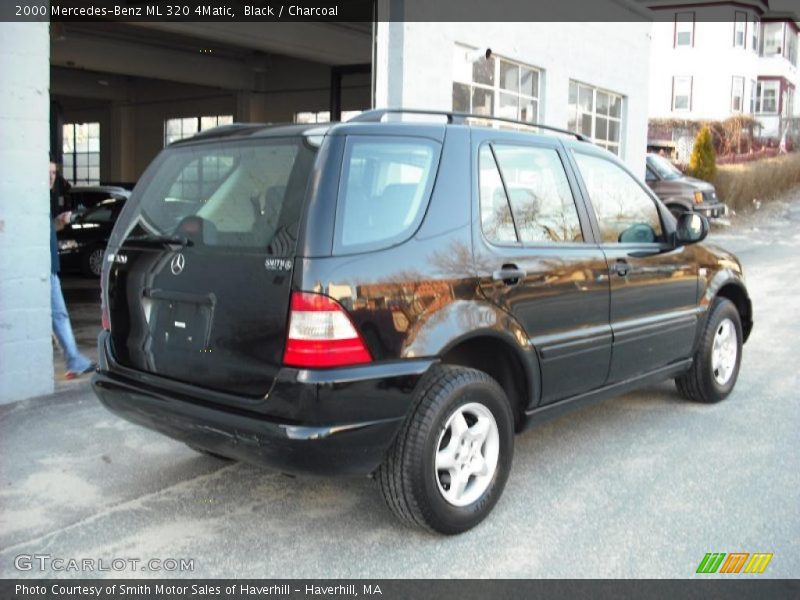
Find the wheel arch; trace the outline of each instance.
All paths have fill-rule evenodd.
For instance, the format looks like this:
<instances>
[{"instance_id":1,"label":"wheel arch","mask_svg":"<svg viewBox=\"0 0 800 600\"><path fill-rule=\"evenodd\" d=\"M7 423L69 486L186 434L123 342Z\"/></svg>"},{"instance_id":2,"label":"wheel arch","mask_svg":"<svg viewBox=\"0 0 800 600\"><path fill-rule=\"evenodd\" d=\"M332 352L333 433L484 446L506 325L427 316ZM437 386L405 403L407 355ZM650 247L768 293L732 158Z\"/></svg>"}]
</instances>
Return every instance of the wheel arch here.
<instances>
[{"instance_id":1,"label":"wheel arch","mask_svg":"<svg viewBox=\"0 0 800 600\"><path fill-rule=\"evenodd\" d=\"M476 369L486 373L498 382L511 402L515 420L515 428L518 432L524 427L526 410L538 402L540 386L540 374L538 360L532 348L522 349L516 339L493 330L477 331L453 341L440 353L442 363Z\"/></svg>"},{"instance_id":2,"label":"wheel arch","mask_svg":"<svg viewBox=\"0 0 800 600\"><path fill-rule=\"evenodd\" d=\"M716 292L715 297L725 298L731 301L736 307L739 313L742 326L743 338L743 343L747 341L753 326L752 304L746 291L742 285L737 281L733 281L729 280L720 287Z\"/></svg>"}]
</instances>

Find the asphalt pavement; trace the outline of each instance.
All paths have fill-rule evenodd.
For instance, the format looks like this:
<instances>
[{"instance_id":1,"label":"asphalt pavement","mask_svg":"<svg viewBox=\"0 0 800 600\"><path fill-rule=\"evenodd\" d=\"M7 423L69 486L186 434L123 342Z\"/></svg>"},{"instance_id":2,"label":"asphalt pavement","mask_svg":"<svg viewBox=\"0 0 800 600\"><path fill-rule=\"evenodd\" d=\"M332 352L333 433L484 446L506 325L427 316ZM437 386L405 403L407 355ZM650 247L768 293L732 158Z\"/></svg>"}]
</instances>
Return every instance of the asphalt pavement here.
<instances>
[{"instance_id":1,"label":"asphalt pavement","mask_svg":"<svg viewBox=\"0 0 800 600\"><path fill-rule=\"evenodd\" d=\"M237 577L448 577L569 577L692 577L706 552L766 552L774 555L763 575L747 577L800 577L800 411L796 360L800 279L800 190L730 228L713 231L708 241L735 251L743 262L755 313L755 327L745 348L739 383L727 401L708 406L684 402L669 381L569 415L517 436L513 470L503 497L487 520L469 533L447 538L409 529L394 521L373 481L294 478L197 454L185 446L121 420L103 409L83 382L60 386L58 394L1 407L0 419L0 577L154 576ZM14 559L36 554L53 558L126 559L192 559L193 571L132 570L92 572L17 570ZM94 332L91 283L76 285L88 305L75 308L83 343L90 344Z\"/></svg>"}]
</instances>

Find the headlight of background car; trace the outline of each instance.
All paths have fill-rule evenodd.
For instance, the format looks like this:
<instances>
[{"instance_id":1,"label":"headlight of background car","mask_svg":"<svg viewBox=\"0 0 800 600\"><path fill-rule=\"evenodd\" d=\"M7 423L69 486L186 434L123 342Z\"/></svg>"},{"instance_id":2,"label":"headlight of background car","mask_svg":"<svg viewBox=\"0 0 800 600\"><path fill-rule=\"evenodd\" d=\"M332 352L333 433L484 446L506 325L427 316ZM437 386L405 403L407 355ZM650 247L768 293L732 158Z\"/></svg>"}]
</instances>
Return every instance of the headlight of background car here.
<instances>
[{"instance_id":1,"label":"headlight of background car","mask_svg":"<svg viewBox=\"0 0 800 600\"><path fill-rule=\"evenodd\" d=\"M699 204L703 203L704 199L703 193L699 191L695 191L694 194L694 203Z\"/></svg>"},{"instance_id":2,"label":"headlight of background car","mask_svg":"<svg viewBox=\"0 0 800 600\"><path fill-rule=\"evenodd\" d=\"M59 240L58 247L60 251L65 251L77 249L79 245L77 241L73 239L69 239L67 240Z\"/></svg>"}]
</instances>

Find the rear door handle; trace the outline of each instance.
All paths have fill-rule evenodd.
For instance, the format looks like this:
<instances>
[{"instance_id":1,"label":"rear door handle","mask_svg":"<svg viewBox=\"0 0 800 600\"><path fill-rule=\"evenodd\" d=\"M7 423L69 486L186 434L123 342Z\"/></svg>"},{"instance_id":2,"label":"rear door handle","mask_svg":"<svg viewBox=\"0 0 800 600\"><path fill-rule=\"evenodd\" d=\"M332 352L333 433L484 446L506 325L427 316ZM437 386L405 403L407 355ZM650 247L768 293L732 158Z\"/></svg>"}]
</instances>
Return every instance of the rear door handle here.
<instances>
[{"instance_id":1,"label":"rear door handle","mask_svg":"<svg viewBox=\"0 0 800 600\"><path fill-rule=\"evenodd\" d=\"M617 259L614 266L614 270L617 275L624 277L629 273L630 269L630 265L623 259Z\"/></svg>"},{"instance_id":2,"label":"rear door handle","mask_svg":"<svg viewBox=\"0 0 800 600\"><path fill-rule=\"evenodd\" d=\"M516 285L526 277L526 272L520 269L515 265L503 265L501 269L493 272L492 278L496 281L501 281L507 285L512 286Z\"/></svg>"}]
</instances>

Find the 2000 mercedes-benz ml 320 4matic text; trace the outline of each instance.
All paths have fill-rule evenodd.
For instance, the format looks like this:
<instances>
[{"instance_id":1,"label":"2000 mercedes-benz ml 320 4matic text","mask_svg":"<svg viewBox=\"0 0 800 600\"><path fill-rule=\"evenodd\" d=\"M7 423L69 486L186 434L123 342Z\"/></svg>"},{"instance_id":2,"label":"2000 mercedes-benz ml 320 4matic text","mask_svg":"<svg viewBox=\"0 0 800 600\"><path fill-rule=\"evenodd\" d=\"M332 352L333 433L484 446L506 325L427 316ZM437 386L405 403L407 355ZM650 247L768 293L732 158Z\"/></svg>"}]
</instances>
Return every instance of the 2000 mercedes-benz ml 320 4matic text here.
<instances>
[{"instance_id":1,"label":"2000 mercedes-benz ml 320 4matic text","mask_svg":"<svg viewBox=\"0 0 800 600\"><path fill-rule=\"evenodd\" d=\"M406 522L451 535L480 523L498 501L511 470L514 434L546 417L662 379L675 378L680 394L697 402L717 402L733 391L753 314L738 259L719 248L699 243L709 231L705 217L687 212L677 220L615 156L577 136L543 127L501 128L462 114L441 113L442 123L415 118L414 111L378 110L332 126L227 126L173 144L163 151L140 180L110 239L103 277L103 332L99 339L100 365L92 383L103 404L116 414L184 442L199 451L263 465L292 474L374 476L392 512Z\"/></svg>"}]
</instances>

